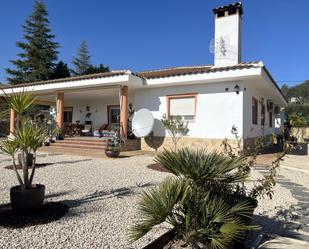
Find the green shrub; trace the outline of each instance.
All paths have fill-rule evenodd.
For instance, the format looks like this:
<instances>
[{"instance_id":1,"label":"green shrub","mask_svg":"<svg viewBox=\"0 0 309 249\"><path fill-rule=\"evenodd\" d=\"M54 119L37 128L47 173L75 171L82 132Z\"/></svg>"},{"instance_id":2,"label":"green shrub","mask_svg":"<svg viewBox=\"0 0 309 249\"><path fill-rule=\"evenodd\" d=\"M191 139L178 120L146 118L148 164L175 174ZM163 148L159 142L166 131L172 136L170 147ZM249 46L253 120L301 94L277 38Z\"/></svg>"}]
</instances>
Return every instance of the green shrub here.
<instances>
[{"instance_id":1,"label":"green shrub","mask_svg":"<svg viewBox=\"0 0 309 249\"><path fill-rule=\"evenodd\" d=\"M178 116L172 117L168 117L165 113L162 117L161 121L164 127L167 131L171 137L174 147L175 151L177 149L177 145L179 141L182 137L187 136L189 132L188 123L189 122L185 122L182 117Z\"/></svg>"},{"instance_id":2,"label":"green shrub","mask_svg":"<svg viewBox=\"0 0 309 249\"><path fill-rule=\"evenodd\" d=\"M139 209L141 218L130 231L130 236L133 240L137 240L147 233L155 226L164 222L167 222L175 228L176 234L176 238L184 242L184 246L190 246L193 248L205 248L220 249L227 248L233 240L239 240L244 237L246 231L255 227L248 226L246 222L253 212L254 206L252 200L240 194L239 188L239 184L245 181L248 177L247 173L241 172L237 169L243 167L245 160L241 158L231 158L220 153L214 152L208 152L204 150L193 150L185 148L177 151L173 150L165 150L156 156L156 161L172 172L176 176L167 179L158 187L147 192L143 192L139 205Z\"/></svg>"},{"instance_id":3,"label":"green shrub","mask_svg":"<svg viewBox=\"0 0 309 249\"><path fill-rule=\"evenodd\" d=\"M290 116L294 116L296 115L300 116L304 119L304 123L305 122L303 126L309 126L309 103L298 104L290 103L285 109L285 113L287 114L288 120L287 120L289 123L289 118Z\"/></svg>"},{"instance_id":4,"label":"green shrub","mask_svg":"<svg viewBox=\"0 0 309 249\"><path fill-rule=\"evenodd\" d=\"M35 102L36 98L34 95L24 90L18 93L13 93L9 95L5 94L5 104L6 108L4 114L6 114L13 110L16 112L16 127L12 133L10 138L5 139L2 143L0 150L10 156L12 160L14 170L20 185L23 190L32 188L32 182L34 177L36 166L36 152L38 148L42 146L43 143L48 137L45 127L38 124L34 122L26 113L31 109ZM22 159L22 177L17 169L16 160L16 155L20 152ZM29 175L28 158L30 154L33 154L33 158L31 166L31 172Z\"/></svg>"},{"instance_id":5,"label":"green shrub","mask_svg":"<svg viewBox=\"0 0 309 249\"><path fill-rule=\"evenodd\" d=\"M302 127L306 126L306 122L305 118L301 115L297 113L292 113L294 114L289 115L287 119L288 124L293 127Z\"/></svg>"}]
</instances>

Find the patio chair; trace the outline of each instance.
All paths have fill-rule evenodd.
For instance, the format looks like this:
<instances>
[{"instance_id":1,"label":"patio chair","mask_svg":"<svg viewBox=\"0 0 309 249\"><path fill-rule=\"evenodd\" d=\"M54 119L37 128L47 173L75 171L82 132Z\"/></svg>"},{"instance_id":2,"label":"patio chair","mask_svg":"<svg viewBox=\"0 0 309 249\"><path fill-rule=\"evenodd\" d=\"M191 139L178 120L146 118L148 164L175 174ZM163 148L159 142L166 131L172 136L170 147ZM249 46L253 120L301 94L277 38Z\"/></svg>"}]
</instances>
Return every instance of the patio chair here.
<instances>
[{"instance_id":1,"label":"patio chair","mask_svg":"<svg viewBox=\"0 0 309 249\"><path fill-rule=\"evenodd\" d=\"M84 135L92 135L92 122L90 121L86 121L85 124L84 129L80 132Z\"/></svg>"}]
</instances>

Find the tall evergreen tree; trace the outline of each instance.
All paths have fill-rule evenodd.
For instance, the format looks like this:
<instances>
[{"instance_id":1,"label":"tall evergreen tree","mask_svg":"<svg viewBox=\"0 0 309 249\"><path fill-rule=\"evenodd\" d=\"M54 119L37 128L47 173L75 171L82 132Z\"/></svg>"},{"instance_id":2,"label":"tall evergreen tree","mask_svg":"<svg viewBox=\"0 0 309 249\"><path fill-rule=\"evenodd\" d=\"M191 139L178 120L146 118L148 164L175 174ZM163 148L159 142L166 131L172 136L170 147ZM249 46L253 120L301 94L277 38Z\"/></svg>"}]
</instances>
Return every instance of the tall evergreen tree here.
<instances>
[{"instance_id":1,"label":"tall evergreen tree","mask_svg":"<svg viewBox=\"0 0 309 249\"><path fill-rule=\"evenodd\" d=\"M82 41L80 44L80 46L77 51L77 56L73 58L72 62L74 66L74 70L72 70L73 74L76 75L82 75L86 73L87 69L91 66L90 61L90 57L86 42L87 41Z\"/></svg>"},{"instance_id":2,"label":"tall evergreen tree","mask_svg":"<svg viewBox=\"0 0 309 249\"><path fill-rule=\"evenodd\" d=\"M18 54L20 58L16 60L11 60L11 62L17 69L6 69L7 74L12 75L6 79L12 84L17 84L49 79L53 73L54 67L54 63L57 59L57 48L59 47L58 43L54 41L55 36L51 34L51 30L49 27L48 13L44 4L41 0L37 0L34 5L33 11L23 26L24 36L24 42L17 42L16 45L24 51Z\"/></svg>"},{"instance_id":3,"label":"tall evergreen tree","mask_svg":"<svg viewBox=\"0 0 309 249\"><path fill-rule=\"evenodd\" d=\"M110 71L108 66L103 66L105 65L101 64L98 66L94 65L90 65L87 70L86 70L84 74L88 74L101 73L108 72Z\"/></svg>"},{"instance_id":4,"label":"tall evergreen tree","mask_svg":"<svg viewBox=\"0 0 309 249\"><path fill-rule=\"evenodd\" d=\"M51 77L51 79L56 79L70 77L70 72L68 67L66 63L65 63L61 60L62 61L58 61L60 62L55 66L54 71Z\"/></svg>"}]
</instances>

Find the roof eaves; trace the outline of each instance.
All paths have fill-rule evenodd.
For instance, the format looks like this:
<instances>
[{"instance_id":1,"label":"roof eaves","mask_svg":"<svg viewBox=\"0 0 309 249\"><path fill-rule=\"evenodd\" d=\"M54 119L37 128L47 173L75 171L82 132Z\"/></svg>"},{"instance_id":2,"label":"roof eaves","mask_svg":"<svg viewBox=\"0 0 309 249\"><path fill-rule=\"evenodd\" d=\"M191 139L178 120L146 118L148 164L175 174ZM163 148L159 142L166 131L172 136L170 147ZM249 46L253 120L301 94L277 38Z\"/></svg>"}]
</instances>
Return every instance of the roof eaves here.
<instances>
[{"instance_id":1,"label":"roof eaves","mask_svg":"<svg viewBox=\"0 0 309 249\"><path fill-rule=\"evenodd\" d=\"M2 89L7 89L24 87L35 86L39 85L52 84L68 82L75 81L84 80L101 78L112 77L123 75L127 75L134 74L129 70L117 70L119 71L114 71L103 73L90 74L88 75L76 76L64 78L52 80L40 81L28 83L19 84L15 85L7 85L4 87L2 87L0 86Z\"/></svg>"},{"instance_id":2,"label":"roof eaves","mask_svg":"<svg viewBox=\"0 0 309 249\"><path fill-rule=\"evenodd\" d=\"M285 101L286 103L287 105L288 103L288 101L284 94L282 92L280 88L272 76L264 64L262 68L263 69L271 81L280 93Z\"/></svg>"},{"instance_id":3,"label":"roof eaves","mask_svg":"<svg viewBox=\"0 0 309 249\"><path fill-rule=\"evenodd\" d=\"M209 65L211 64L207 65L203 65L189 66L172 67L164 68L153 70L147 70L138 72L138 74L148 73L153 72L159 72L168 70L181 69L191 69L198 68L213 67L213 65Z\"/></svg>"},{"instance_id":4,"label":"roof eaves","mask_svg":"<svg viewBox=\"0 0 309 249\"><path fill-rule=\"evenodd\" d=\"M179 76L188 75L192 75L199 74L216 72L234 70L238 70L247 69L255 67L262 67L263 63L260 61L257 61L253 62L248 62L240 63L236 65L221 67L223 66L215 66L211 65L197 66L179 67L163 69L158 70L146 71L139 72L137 76L142 77L145 79L157 79L162 78ZM182 70L185 69L191 69L195 70L191 72L190 71L186 72L181 71L179 72L173 72L173 70ZM164 74L162 75L158 74L156 75L154 74L162 72ZM171 74L168 74L167 71L171 71ZM152 73L155 75L151 75Z\"/></svg>"}]
</instances>

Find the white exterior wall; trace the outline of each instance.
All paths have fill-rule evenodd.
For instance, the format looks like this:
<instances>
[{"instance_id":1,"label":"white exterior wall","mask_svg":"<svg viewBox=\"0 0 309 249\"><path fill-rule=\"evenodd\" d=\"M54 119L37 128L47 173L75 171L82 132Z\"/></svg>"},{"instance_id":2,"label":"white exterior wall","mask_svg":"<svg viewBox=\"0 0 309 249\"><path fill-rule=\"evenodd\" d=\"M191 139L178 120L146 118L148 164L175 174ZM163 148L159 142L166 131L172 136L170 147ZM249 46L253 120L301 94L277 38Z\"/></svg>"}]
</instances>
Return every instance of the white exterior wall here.
<instances>
[{"instance_id":1,"label":"white exterior wall","mask_svg":"<svg viewBox=\"0 0 309 249\"><path fill-rule=\"evenodd\" d=\"M229 15L224 17L215 18L215 51L214 56L215 54L214 62L215 66L220 66L233 65L238 64L241 60L241 43L242 21L242 16L238 14ZM223 53L220 51L222 50L226 51Z\"/></svg>"},{"instance_id":2,"label":"white exterior wall","mask_svg":"<svg viewBox=\"0 0 309 249\"><path fill-rule=\"evenodd\" d=\"M109 99L105 98L101 100L95 99L97 100L81 101L65 101L65 107L73 107L72 123L73 122L74 123L78 120L83 124L84 124L86 120L91 120L94 128L98 128L107 123L108 122L107 117L107 106L110 105L117 105L119 102L114 98ZM89 119L86 118L86 112L87 114L86 106L89 106L90 110L89 112L92 113Z\"/></svg>"},{"instance_id":3,"label":"white exterior wall","mask_svg":"<svg viewBox=\"0 0 309 249\"><path fill-rule=\"evenodd\" d=\"M276 116L273 109L273 112L272 127L269 127L269 113L267 109L267 105L266 101L271 97L268 97L266 92L253 87L248 85L246 85L246 91L244 91L244 109L243 107L244 113L244 125L243 123L244 131L244 138L249 138L267 135L274 133L276 129L275 126L275 118ZM256 98L258 101L262 98L264 98L265 110L265 123L264 130L262 125L261 124L261 120L262 110L260 102L258 102L258 125L252 124L252 97Z\"/></svg>"},{"instance_id":4,"label":"white exterior wall","mask_svg":"<svg viewBox=\"0 0 309 249\"><path fill-rule=\"evenodd\" d=\"M189 137L210 138L233 138L231 131L232 126L235 125L239 130L240 136L242 133L242 116L243 112L242 107L243 95L241 91L238 95L234 92L235 81L232 83L227 83L205 84L186 86L178 86L155 88L150 88L138 90L135 91L134 106L136 110L143 108L151 110L155 119L154 136L168 136L168 135L163 128L160 120L163 114L167 113L167 109L166 96L176 94L197 93L197 100L196 117L195 121L189 124ZM229 92L225 92L225 88L229 88Z\"/></svg>"},{"instance_id":5,"label":"white exterior wall","mask_svg":"<svg viewBox=\"0 0 309 249\"><path fill-rule=\"evenodd\" d=\"M71 101L66 101L65 99L65 107L73 107L73 109L72 122L75 123L78 119L82 125L83 124L88 120L92 121L93 127L96 128L100 128L103 124L107 124L108 122L108 118L107 109L109 105L119 105L119 100L117 97L111 98L93 99L78 101L79 100ZM89 112L92 113L89 119L86 118L86 106L89 106L90 110ZM133 98L134 97L130 96L129 95L129 102L130 104Z\"/></svg>"}]
</instances>

